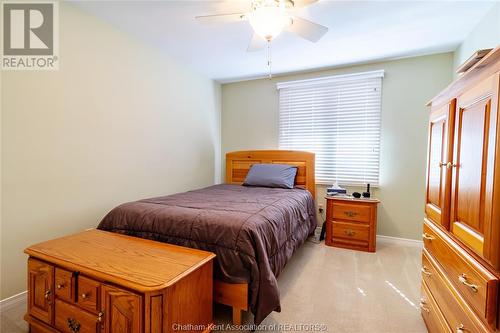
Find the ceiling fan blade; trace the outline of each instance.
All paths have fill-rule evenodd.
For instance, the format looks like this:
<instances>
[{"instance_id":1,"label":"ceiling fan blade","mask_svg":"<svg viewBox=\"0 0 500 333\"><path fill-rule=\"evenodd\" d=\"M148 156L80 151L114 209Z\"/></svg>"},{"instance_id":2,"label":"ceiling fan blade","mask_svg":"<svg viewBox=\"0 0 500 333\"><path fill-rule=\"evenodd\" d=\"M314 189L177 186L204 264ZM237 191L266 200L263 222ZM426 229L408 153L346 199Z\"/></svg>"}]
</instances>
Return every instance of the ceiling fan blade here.
<instances>
[{"instance_id":1,"label":"ceiling fan blade","mask_svg":"<svg viewBox=\"0 0 500 333\"><path fill-rule=\"evenodd\" d=\"M294 8L302 7L310 5L319 1L320 0L292 0L294 5Z\"/></svg>"},{"instance_id":2,"label":"ceiling fan blade","mask_svg":"<svg viewBox=\"0 0 500 333\"><path fill-rule=\"evenodd\" d=\"M194 17L200 22L203 23L211 24L209 23L221 23L234 22L238 22L246 20L246 17L244 13L229 13L227 14L220 14L210 15L198 16Z\"/></svg>"},{"instance_id":3,"label":"ceiling fan blade","mask_svg":"<svg viewBox=\"0 0 500 333\"><path fill-rule=\"evenodd\" d=\"M255 33L254 33L247 49L247 52L251 52L258 51L264 49L267 45L267 41Z\"/></svg>"},{"instance_id":4,"label":"ceiling fan blade","mask_svg":"<svg viewBox=\"0 0 500 333\"><path fill-rule=\"evenodd\" d=\"M310 21L302 18L296 17L292 17L292 22L286 29L287 31L292 32L298 35L303 38L308 40L312 42L316 42L320 39L330 30L326 27Z\"/></svg>"}]
</instances>

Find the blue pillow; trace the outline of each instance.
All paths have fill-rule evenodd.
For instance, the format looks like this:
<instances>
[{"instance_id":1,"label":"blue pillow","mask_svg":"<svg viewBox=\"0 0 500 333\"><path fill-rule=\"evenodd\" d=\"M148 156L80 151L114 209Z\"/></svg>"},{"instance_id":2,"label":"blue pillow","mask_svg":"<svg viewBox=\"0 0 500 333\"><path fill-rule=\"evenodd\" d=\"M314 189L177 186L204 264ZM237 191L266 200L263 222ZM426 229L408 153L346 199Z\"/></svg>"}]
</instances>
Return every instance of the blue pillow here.
<instances>
[{"instance_id":1,"label":"blue pillow","mask_svg":"<svg viewBox=\"0 0 500 333\"><path fill-rule=\"evenodd\" d=\"M246 186L255 186L277 188L286 188L291 189L294 187L295 179L297 172L297 167L284 164L253 164L250 169L243 184Z\"/></svg>"}]
</instances>

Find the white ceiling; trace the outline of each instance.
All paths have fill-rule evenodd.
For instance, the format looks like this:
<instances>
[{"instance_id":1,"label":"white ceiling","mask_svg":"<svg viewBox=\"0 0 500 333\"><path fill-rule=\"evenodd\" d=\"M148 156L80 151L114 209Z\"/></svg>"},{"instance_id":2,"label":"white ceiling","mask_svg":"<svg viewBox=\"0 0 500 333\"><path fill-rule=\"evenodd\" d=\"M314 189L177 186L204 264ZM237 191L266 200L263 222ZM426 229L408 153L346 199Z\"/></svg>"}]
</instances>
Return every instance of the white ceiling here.
<instances>
[{"instance_id":1,"label":"white ceiling","mask_svg":"<svg viewBox=\"0 0 500 333\"><path fill-rule=\"evenodd\" d=\"M299 10L297 15L329 27L329 32L316 45L287 32L282 33L272 44L273 70L276 74L408 56L453 51L494 4L494 1L342 1L322 0L317 3ZM206 1L90 1L75 3L81 8L111 23L123 31L130 33L160 49L169 55L193 67L211 78L224 82L265 76L267 72L266 51L246 52L252 30L247 22L240 22L203 25L195 20L193 16L233 11L235 5L240 8L242 2Z\"/></svg>"}]
</instances>

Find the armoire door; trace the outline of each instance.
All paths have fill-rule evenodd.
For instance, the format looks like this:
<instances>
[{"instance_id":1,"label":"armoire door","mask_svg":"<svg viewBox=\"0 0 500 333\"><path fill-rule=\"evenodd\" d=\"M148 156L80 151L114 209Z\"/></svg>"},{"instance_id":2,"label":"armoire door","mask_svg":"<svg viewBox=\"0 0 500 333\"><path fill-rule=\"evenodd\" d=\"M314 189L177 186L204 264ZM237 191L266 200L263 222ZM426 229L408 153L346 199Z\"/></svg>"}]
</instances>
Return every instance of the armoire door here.
<instances>
[{"instance_id":1,"label":"armoire door","mask_svg":"<svg viewBox=\"0 0 500 333\"><path fill-rule=\"evenodd\" d=\"M498 243L498 235L492 235L492 201L495 153L498 89L498 73L480 82L458 97L457 103L452 186L451 232L471 249L488 260L492 258L490 245Z\"/></svg>"},{"instance_id":2,"label":"armoire door","mask_svg":"<svg viewBox=\"0 0 500 333\"><path fill-rule=\"evenodd\" d=\"M142 297L131 292L107 285L103 285L101 291L102 312L104 317L104 333L138 333L142 332L142 325L141 321L142 315Z\"/></svg>"},{"instance_id":3,"label":"armoire door","mask_svg":"<svg viewBox=\"0 0 500 333\"><path fill-rule=\"evenodd\" d=\"M453 149L454 116L455 112L456 101L452 100L451 102L432 110L430 117L429 128L427 177L426 205L425 210L428 219L441 226L447 230L449 227L449 219L451 188L451 169L452 165L451 161Z\"/></svg>"}]
</instances>

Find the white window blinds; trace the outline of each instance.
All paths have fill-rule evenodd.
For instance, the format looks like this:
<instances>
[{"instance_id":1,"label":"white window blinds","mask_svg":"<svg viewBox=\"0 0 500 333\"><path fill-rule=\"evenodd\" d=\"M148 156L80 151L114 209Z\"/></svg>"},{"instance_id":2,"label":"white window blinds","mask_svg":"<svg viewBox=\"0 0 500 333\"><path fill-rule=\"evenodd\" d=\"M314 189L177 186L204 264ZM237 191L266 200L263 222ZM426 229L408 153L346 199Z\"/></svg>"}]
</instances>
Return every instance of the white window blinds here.
<instances>
[{"instance_id":1,"label":"white window blinds","mask_svg":"<svg viewBox=\"0 0 500 333\"><path fill-rule=\"evenodd\" d=\"M377 187L379 180L379 163L381 116L381 94L383 70L365 73L344 75L308 80L278 83L279 95L279 145L281 149L310 151L316 153L316 183L331 184L336 181L343 185L363 185L369 183Z\"/></svg>"}]
</instances>

